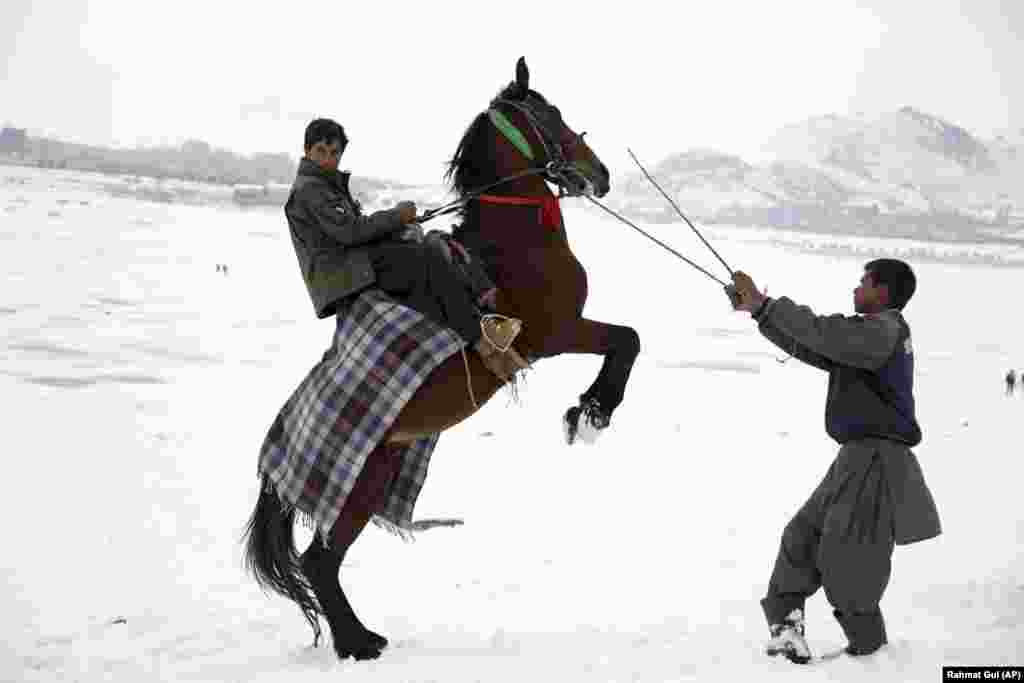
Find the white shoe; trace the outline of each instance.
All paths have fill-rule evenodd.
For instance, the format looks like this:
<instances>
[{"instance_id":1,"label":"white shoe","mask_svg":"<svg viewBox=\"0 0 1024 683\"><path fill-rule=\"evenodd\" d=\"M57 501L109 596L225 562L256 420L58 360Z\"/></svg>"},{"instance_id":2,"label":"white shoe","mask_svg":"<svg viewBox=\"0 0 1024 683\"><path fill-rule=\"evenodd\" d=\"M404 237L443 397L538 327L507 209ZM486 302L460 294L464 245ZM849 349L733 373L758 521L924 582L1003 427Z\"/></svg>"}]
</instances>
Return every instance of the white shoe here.
<instances>
[{"instance_id":1,"label":"white shoe","mask_svg":"<svg viewBox=\"0 0 1024 683\"><path fill-rule=\"evenodd\" d=\"M811 653L804 636L804 622L802 609L794 609L781 623L770 625L771 637L765 647L766 654L773 656L782 655L794 663L805 664L811 660Z\"/></svg>"}]
</instances>

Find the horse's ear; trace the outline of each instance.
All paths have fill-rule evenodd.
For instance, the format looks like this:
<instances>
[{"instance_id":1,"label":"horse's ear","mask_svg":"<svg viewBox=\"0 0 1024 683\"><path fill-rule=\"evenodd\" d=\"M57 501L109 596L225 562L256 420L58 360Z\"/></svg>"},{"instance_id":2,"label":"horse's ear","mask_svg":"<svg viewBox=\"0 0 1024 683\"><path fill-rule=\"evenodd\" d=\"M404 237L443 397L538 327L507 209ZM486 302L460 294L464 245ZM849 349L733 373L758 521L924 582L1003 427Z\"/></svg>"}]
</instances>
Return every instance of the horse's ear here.
<instances>
[{"instance_id":1,"label":"horse's ear","mask_svg":"<svg viewBox=\"0 0 1024 683\"><path fill-rule=\"evenodd\" d=\"M517 61L516 66L516 83L520 90L525 95L529 88L529 71L525 61L525 58L521 56Z\"/></svg>"}]
</instances>

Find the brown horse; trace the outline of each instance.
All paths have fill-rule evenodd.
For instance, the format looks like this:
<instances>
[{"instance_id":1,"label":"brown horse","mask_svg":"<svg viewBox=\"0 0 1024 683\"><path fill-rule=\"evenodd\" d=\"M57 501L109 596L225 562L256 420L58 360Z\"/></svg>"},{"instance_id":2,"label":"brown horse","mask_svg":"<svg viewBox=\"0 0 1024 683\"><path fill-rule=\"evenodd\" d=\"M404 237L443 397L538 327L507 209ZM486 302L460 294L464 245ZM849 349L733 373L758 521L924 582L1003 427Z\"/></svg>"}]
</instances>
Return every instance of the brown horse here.
<instances>
[{"instance_id":1,"label":"brown horse","mask_svg":"<svg viewBox=\"0 0 1024 683\"><path fill-rule=\"evenodd\" d=\"M564 353L603 354L604 362L595 381L563 415L563 424L570 444L582 429L597 433L609 424L612 413L622 400L626 383L639 349L639 337L632 328L593 321L582 316L587 294L587 273L571 251L557 198L592 193L601 198L610 190L609 172L579 134L567 126L557 108L529 86L529 73L522 57L516 64L516 77L468 127L450 163L447 176L459 198L462 221L453 235L479 256L499 290L498 311L523 320L523 329L514 346L530 362ZM431 373L400 412L385 438L368 457L326 543L318 535L300 558L296 552L292 532L293 513L281 510L275 497L264 489L247 529L247 561L258 582L296 601L319 636L318 613L326 616L338 657L377 658L388 640L366 628L356 616L339 584L339 569L346 552L375 513L379 513L400 465L400 452L410 441L451 428L471 415L504 384L473 354L455 354ZM553 195L549 182L559 187L559 197Z\"/></svg>"}]
</instances>

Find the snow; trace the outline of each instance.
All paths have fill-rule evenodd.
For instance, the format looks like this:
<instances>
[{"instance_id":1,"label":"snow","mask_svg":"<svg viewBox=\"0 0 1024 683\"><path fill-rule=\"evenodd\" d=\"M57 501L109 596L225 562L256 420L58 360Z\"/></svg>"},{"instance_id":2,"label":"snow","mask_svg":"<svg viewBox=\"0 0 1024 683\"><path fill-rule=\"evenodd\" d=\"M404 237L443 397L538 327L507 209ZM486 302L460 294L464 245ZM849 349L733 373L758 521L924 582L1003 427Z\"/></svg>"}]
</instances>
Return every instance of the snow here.
<instances>
[{"instance_id":1,"label":"snow","mask_svg":"<svg viewBox=\"0 0 1024 683\"><path fill-rule=\"evenodd\" d=\"M783 526L824 474L837 449L822 431L825 376L785 358L757 334L749 318L731 311L719 287L633 231L573 202L565 202L569 238L591 277L587 316L636 327L644 345L612 427L592 446L563 444L558 418L597 373L599 358L567 356L544 361L529 376L517 404L501 393L475 417L442 435L417 512L419 517L460 517L465 526L424 532L410 545L371 527L351 551L341 578L360 616L394 643L377 662L337 662L329 647L310 649L311 634L294 605L261 593L241 568L239 537L257 495L256 453L273 415L329 343L331 322L316 320L299 277L283 218L276 212L149 202L102 193L74 174L0 167L0 335L0 396L5 407L5 494L0 500L3 529L0 680L39 681L363 681L687 681L787 680L936 681L943 665L1020 665L1024 660L1024 514L1019 501L1021 396L1004 397L1002 378L1009 367L1023 368L1020 313L1006 294L1019 290L1020 265L996 268L962 263L957 245L915 265L921 289L907 310L917 353L917 394L925 441L916 449L946 530L940 538L896 550L892 580L883 601L891 644L873 657L800 669L760 653L767 631L759 608ZM730 264L749 273L773 295L787 294L824 312L849 311L864 254L790 249L793 235L716 226L706 234ZM808 602L808 637L816 653L844 643L822 594ZM642 226L718 274L722 270L685 225ZM862 238L872 248L885 251L889 242Z\"/></svg>"}]
</instances>

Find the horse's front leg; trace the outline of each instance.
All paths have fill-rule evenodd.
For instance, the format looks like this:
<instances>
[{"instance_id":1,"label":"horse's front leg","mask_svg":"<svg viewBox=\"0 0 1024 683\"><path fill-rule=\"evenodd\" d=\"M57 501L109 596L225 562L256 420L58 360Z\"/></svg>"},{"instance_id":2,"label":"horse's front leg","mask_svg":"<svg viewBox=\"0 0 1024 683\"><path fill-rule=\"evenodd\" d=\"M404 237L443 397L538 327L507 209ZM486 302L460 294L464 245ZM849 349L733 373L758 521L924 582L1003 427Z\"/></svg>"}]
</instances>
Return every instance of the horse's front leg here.
<instances>
[{"instance_id":1,"label":"horse's front leg","mask_svg":"<svg viewBox=\"0 0 1024 683\"><path fill-rule=\"evenodd\" d=\"M631 327L593 321L585 318L579 318L558 337L557 353L583 353L600 354L605 357L597 377L590 387L580 396L578 405L570 407L563 416L563 425L567 441L571 444L579 437L590 444L610 423L612 414L623 400L626 385L635 360L640 350L639 334Z\"/></svg>"}]
</instances>

